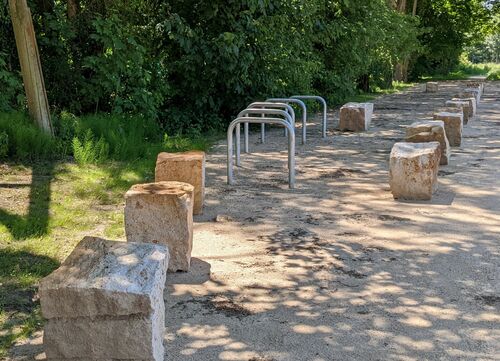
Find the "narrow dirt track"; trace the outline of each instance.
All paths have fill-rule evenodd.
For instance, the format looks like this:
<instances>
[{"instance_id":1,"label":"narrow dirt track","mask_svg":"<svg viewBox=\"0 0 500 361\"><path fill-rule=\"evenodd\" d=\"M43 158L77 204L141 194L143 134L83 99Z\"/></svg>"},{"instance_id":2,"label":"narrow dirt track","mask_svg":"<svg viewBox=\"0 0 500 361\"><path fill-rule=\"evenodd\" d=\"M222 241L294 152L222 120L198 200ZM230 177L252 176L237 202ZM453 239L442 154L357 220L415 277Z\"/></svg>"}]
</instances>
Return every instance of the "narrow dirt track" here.
<instances>
[{"instance_id":1,"label":"narrow dirt track","mask_svg":"<svg viewBox=\"0 0 500 361\"><path fill-rule=\"evenodd\" d=\"M251 134L251 155L242 154L243 167L235 171L236 186L226 186L225 141L215 147L207 160L207 196L205 214L196 218L192 271L186 274L169 274L166 292L166 360L246 360L251 361L298 360L500 360L500 83L488 83L476 117L465 127L462 147L452 149L451 165L440 168L439 190L431 202L398 202L393 200L388 185L388 157L393 143L402 140L405 127L414 121L432 119L432 114L464 86L459 82L442 83L438 94L425 93L421 85L399 94L381 97L375 101L375 113L371 130L360 134L335 132L339 113L330 113L328 140L322 140L318 124L309 128L309 143L304 147L297 141L297 189L287 189L286 142L280 130L269 131L266 145L259 144L257 132ZM14 347L13 359L29 359L43 351L39 337Z\"/></svg>"}]
</instances>

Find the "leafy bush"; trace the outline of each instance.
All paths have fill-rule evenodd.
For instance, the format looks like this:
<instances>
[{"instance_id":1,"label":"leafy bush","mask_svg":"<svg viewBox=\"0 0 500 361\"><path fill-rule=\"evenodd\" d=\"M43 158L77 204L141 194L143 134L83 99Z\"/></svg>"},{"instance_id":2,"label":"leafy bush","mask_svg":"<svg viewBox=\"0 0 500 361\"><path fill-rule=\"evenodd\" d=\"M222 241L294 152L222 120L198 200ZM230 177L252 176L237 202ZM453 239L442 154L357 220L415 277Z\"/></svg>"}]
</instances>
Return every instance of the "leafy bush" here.
<instances>
[{"instance_id":1,"label":"leafy bush","mask_svg":"<svg viewBox=\"0 0 500 361\"><path fill-rule=\"evenodd\" d=\"M487 80L496 81L500 80L500 70L494 70L490 72L489 73L487 77Z\"/></svg>"},{"instance_id":2,"label":"leafy bush","mask_svg":"<svg viewBox=\"0 0 500 361\"><path fill-rule=\"evenodd\" d=\"M24 99L22 85L19 75L9 70L6 62L7 54L0 51L0 90L1 88L0 97L0 111L7 111L12 110L20 107L24 103Z\"/></svg>"}]
</instances>

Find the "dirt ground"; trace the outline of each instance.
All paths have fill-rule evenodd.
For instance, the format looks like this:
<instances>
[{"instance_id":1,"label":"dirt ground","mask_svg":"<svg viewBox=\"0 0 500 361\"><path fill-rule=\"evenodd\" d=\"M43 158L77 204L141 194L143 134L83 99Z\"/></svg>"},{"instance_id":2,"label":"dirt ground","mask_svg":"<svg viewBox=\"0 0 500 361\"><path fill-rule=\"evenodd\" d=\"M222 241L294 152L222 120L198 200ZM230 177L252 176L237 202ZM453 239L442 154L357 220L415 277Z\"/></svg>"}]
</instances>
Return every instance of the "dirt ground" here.
<instances>
[{"instance_id":1,"label":"dirt ground","mask_svg":"<svg viewBox=\"0 0 500 361\"><path fill-rule=\"evenodd\" d=\"M205 214L195 218L192 272L169 274L166 292L166 360L243 360L247 361L322 360L500 360L500 102L500 83L488 83L476 117L465 127L462 147L452 149L451 165L441 167L438 191L431 202L399 202L393 200L388 183L388 157L393 143L402 140L405 127L414 121L432 119L432 113L464 86L459 82L442 83L438 94L424 93L423 84L399 94L385 96L375 100L374 120L368 132L357 134L336 132L338 111L330 113L328 139L322 139L318 120L308 129L309 143L304 147L297 141L297 189L287 189L286 142L280 130L269 131L266 145L259 144L257 132L251 134L251 154L242 156L243 167L235 171L237 186L226 185L225 141L216 146L207 159L207 193ZM11 355L14 360L45 358L39 335L14 347Z\"/></svg>"}]
</instances>

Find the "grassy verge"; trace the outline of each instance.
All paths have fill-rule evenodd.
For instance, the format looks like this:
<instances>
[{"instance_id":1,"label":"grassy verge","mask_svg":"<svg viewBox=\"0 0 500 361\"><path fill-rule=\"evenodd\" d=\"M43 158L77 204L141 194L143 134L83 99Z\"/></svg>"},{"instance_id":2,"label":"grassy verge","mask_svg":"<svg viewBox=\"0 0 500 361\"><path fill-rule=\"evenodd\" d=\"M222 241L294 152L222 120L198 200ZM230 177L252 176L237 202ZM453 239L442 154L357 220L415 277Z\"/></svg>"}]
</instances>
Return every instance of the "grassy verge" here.
<instances>
[{"instance_id":1,"label":"grassy verge","mask_svg":"<svg viewBox=\"0 0 500 361\"><path fill-rule=\"evenodd\" d=\"M490 80L500 80L500 64L494 63L477 64L467 63L461 63L455 70L447 74L438 74L419 77L423 81L431 81L462 80L466 80L473 76L483 76Z\"/></svg>"},{"instance_id":2,"label":"grassy verge","mask_svg":"<svg viewBox=\"0 0 500 361\"><path fill-rule=\"evenodd\" d=\"M348 97L344 102L367 102L376 98L382 95L398 93L398 92L403 91L415 85L415 83L393 82L392 88L387 89L375 88L372 92L368 93L362 93Z\"/></svg>"},{"instance_id":3,"label":"grassy verge","mask_svg":"<svg viewBox=\"0 0 500 361\"><path fill-rule=\"evenodd\" d=\"M113 239L124 239L123 216L123 195L132 184L153 180L156 154L160 151L180 151L194 149L207 150L216 137L186 136L167 136L158 129L147 129L148 125L138 120L128 123L121 119L108 119L104 116L88 119L70 118L65 126L58 123L58 140L45 139L21 114L0 114L0 133L8 134L7 160L0 160L0 358L5 357L8 350L16 340L28 336L34 331L41 328L42 322L36 293L38 281L55 269L85 235L93 235ZM77 164L73 158L73 139L81 139L83 152L92 152L99 140L106 143L107 155L101 158L88 154L82 154L88 159ZM85 131L92 130L91 144L85 148ZM23 139L31 141L31 145L22 143Z\"/></svg>"}]
</instances>

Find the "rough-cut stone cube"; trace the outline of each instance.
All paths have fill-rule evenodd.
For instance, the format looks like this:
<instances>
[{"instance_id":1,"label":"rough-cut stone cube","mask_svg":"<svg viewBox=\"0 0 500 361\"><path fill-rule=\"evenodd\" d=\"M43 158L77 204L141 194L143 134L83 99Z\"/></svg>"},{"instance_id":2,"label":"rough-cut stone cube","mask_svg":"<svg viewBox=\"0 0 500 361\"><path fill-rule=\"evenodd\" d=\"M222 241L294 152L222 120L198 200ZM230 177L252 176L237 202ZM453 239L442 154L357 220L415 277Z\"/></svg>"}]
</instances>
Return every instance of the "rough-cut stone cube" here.
<instances>
[{"instance_id":1,"label":"rough-cut stone cube","mask_svg":"<svg viewBox=\"0 0 500 361\"><path fill-rule=\"evenodd\" d=\"M94 359L109 359L132 358L163 360L164 305L163 294L169 257L167 248L161 245L117 242L86 236L77 246L59 268L40 282L39 292L43 317L48 319L43 337L47 359L89 358Z\"/></svg>"},{"instance_id":2,"label":"rough-cut stone cube","mask_svg":"<svg viewBox=\"0 0 500 361\"><path fill-rule=\"evenodd\" d=\"M469 104L469 119L476 115L477 109L477 105L476 101L474 97L469 97L463 96L465 97L458 97L452 98L452 101L467 101Z\"/></svg>"},{"instance_id":3,"label":"rough-cut stone cube","mask_svg":"<svg viewBox=\"0 0 500 361\"><path fill-rule=\"evenodd\" d=\"M444 123L446 133L450 146L457 147L461 145L463 129L463 112L439 112L434 114L434 119L443 121Z\"/></svg>"},{"instance_id":4,"label":"rough-cut stone cube","mask_svg":"<svg viewBox=\"0 0 500 361\"><path fill-rule=\"evenodd\" d=\"M155 311L151 316L130 316L118 318L65 318L48 320L44 329L44 345L48 360L55 359L78 359L82 357L88 357L94 360L126 360L130 359L164 361L164 352L163 340L165 317L164 309ZM164 304L162 298L160 303Z\"/></svg>"},{"instance_id":5,"label":"rough-cut stone cube","mask_svg":"<svg viewBox=\"0 0 500 361\"><path fill-rule=\"evenodd\" d=\"M169 271L189 271L193 236L193 197L194 187L188 183L178 182L156 182L158 183L140 184L132 186L125 196L125 228L127 241L136 242L156 243L168 246L170 256Z\"/></svg>"},{"instance_id":6,"label":"rough-cut stone cube","mask_svg":"<svg viewBox=\"0 0 500 361\"><path fill-rule=\"evenodd\" d=\"M345 130L357 132L362 131L366 131L370 125L373 112L374 103L356 103L352 102L348 103L341 107L340 111L340 115L339 126L340 130Z\"/></svg>"},{"instance_id":7,"label":"rough-cut stone cube","mask_svg":"<svg viewBox=\"0 0 500 361\"><path fill-rule=\"evenodd\" d=\"M484 84L483 82L471 81L472 82L467 82L466 85L467 88L479 88L481 95L484 94Z\"/></svg>"},{"instance_id":8,"label":"rough-cut stone cube","mask_svg":"<svg viewBox=\"0 0 500 361\"><path fill-rule=\"evenodd\" d=\"M479 87L476 87L472 88L465 88L462 93L463 93L468 97L473 97L476 99L476 103L479 105L481 98L481 90Z\"/></svg>"},{"instance_id":9,"label":"rough-cut stone cube","mask_svg":"<svg viewBox=\"0 0 500 361\"><path fill-rule=\"evenodd\" d=\"M430 92L435 93L433 92L438 92L439 86L437 82L427 82L426 85L426 92Z\"/></svg>"},{"instance_id":10,"label":"rough-cut stone cube","mask_svg":"<svg viewBox=\"0 0 500 361\"><path fill-rule=\"evenodd\" d=\"M434 121L416 122L406 128L406 142L414 143L439 142L441 154L440 163L442 165L446 165L449 163L450 153L450 146L446 135L444 121L435 120Z\"/></svg>"},{"instance_id":11,"label":"rough-cut stone cube","mask_svg":"<svg viewBox=\"0 0 500 361\"><path fill-rule=\"evenodd\" d=\"M163 152L158 155L156 164L155 177L155 182L166 181L176 181L188 183L194 186L194 201L193 210L195 215L202 214L203 210L205 189L205 153L201 151L190 151L182 153L169 153Z\"/></svg>"},{"instance_id":12,"label":"rough-cut stone cube","mask_svg":"<svg viewBox=\"0 0 500 361\"><path fill-rule=\"evenodd\" d=\"M461 109L463 114L463 120L464 124L468 124L468 122L471 117L472 108L471 107L469 102L467 101L449 100L444 104L448 107Z\"/></svg>"},{"instance_id":13,"label":"rough-cut stone cube","mask_svg":"<svg viewBox=\"0 0 500 361\"><path fill-rule=\"evenodd\" d=\"M440 155L440 146L438 142L418 143L412 143L400 142L393 145L390 157L390 185L392 194L395 199L417 200L430 200L434 191L437 189L437 176L439 167Z\"/></svg>"}]
</instances>

